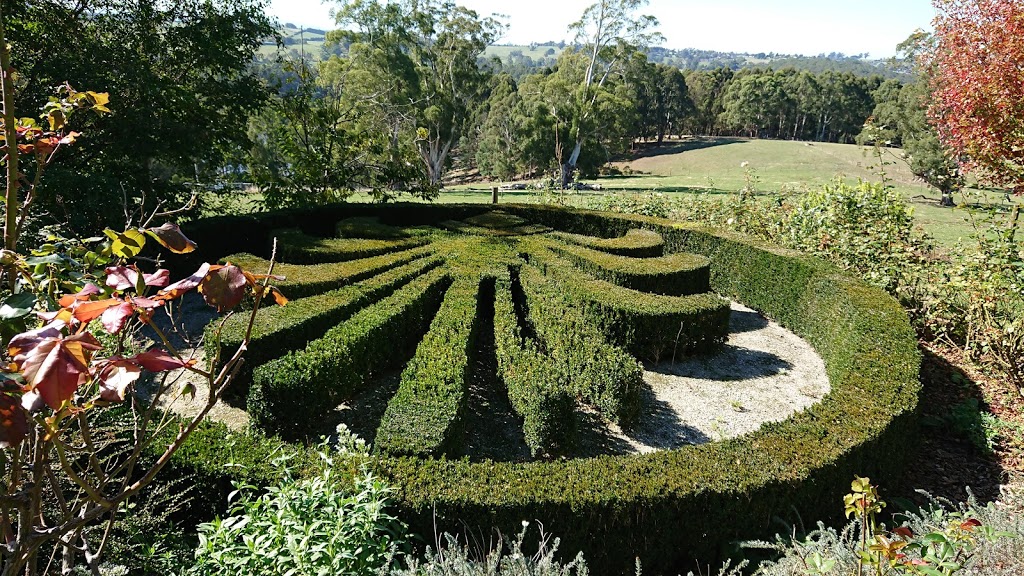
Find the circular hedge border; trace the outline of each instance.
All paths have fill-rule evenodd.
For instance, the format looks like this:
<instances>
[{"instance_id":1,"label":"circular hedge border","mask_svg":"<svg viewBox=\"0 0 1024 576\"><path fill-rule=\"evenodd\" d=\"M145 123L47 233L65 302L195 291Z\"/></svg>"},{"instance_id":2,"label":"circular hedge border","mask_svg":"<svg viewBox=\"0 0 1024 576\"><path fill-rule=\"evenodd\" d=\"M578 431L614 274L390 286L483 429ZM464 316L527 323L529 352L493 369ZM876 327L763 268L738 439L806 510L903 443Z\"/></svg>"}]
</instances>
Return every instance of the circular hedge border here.
<instances>
[{"instance_id":1,"label":"circular hedge border","mask_svg":"<svg viewBox=\"0 0 1024 576\"><path fill-rule=\"evenodd\" d=\"M836 518L853 475L868 475L885 483L901 471L905 453L915 441L920 359L914 333L902 308L893 298L822 261L735 234L653 218L543 206L501 205L503 211L564 232L603 237L623 236L629 229L648 229L662 235L666 253L687 252L710 258L712 289L761 312L809 341L825 362L832 390L818 403L784 421L765 424L756 432L731 440L647 454L519 464L405 457L374 459L373 467L394 487L400 516L429 541L435 530L486 534L494 527L506 534L516 533L524 520L540 520L546 532L560 537L566 555L582 550L595 573L630 572L637 556L648 573L693 567L688 561L716 562L729 542L771 536L773 518ZM270 230L292 227L312 235L331 236L339 219L375 215L388 224L411 225L472 217L493 209L489 205L347 204L247 216L214 218L186 224L183 229L200 247L193 259L211 261L231 253L268 246ZM207 505L219 505L233 477L255 482L272 480L267 454L281 445L277 440L235 438L231 458L248 462L249 466L224 468L224 431L213 424L194 437L175 459L179 470L196 476ZM185 269L195 262L178 262Z\"/></svg>"}]
</instances>

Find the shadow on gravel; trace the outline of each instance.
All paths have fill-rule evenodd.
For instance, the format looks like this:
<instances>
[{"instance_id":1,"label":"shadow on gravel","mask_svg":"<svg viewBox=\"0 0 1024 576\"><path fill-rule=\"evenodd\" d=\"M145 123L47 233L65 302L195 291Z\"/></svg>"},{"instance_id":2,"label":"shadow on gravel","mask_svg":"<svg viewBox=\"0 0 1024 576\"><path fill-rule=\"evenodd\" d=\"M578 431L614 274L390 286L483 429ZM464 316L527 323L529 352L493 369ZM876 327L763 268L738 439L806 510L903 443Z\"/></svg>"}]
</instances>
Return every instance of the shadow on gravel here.
<instances>
[{"instance_id":1,"label":"shadow on gravel","mask_svg":"<svg viewBox=\"0 0 1024 576\"><path fill-rule=\"evenodd\" d=\"M665 375L720 381L740 381L775 376L794 368L792 363L772 353L740 347L730 344L724 344L719 352L709 357L695 357L675 362L667 361L648 368L652 372Z\"/></svg>"}]
</instances>

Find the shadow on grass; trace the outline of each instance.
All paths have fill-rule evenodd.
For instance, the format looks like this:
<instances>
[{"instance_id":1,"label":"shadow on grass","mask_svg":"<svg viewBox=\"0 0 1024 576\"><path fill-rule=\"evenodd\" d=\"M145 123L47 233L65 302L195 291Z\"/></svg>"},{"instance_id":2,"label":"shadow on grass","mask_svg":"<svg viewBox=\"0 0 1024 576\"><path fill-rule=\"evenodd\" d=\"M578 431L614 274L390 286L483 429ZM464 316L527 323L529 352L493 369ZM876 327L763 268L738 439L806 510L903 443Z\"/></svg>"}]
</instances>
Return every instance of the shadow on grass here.
<instances>
[{"instance_id":1,"label":"shadow on grass","mask_svg":"<svg viewBox=\"0 0 1024 576\"><path fill-rule=\"evenodd\" d=\"M631 155L618 160L626 161L659 156L677 154L685 152L732 144L742 144L749 141L745 139L718 137L701 137L688 139L681 141L671 141L660 144L654 143L642 144L640 149Z\"/></svg>"}]
</instances>

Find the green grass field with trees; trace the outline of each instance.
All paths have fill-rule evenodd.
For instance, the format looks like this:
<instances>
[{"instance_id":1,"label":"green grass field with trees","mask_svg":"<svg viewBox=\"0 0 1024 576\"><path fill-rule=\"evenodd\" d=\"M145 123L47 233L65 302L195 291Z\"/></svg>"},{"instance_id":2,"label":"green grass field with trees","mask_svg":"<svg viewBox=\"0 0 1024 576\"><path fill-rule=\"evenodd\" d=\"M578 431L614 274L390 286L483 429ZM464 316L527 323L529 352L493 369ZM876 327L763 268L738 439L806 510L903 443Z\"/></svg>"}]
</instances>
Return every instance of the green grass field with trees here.
<instances>
[{"instance_id":1,"label":"green grass field with trees","mask_svg":"<svg viewBox=\"0 0 1024 576\"><path fill-rule=\"evenodd\" d=\"M1024 8L1014 0L935 0L934 32L910 31L890 61L843 55L742 54L666 47L644 0L596 0L569 28L572 42L500 45L506 24L447 0L336 0L333 29L309 29L271 19L265 0L32 0L0 3L0 75L4 244L0 252L0 535L0 576L51 574L396 574L563 575L626 571L667 573L979 576L1024 572L1024 202ZM693 350L722 344L726 296L747 303L808 340L825 360L834 390L813 407L741 438L636 456L573 457L579 422L627 425L635 419L642 364L685 342ZM369 441L342 426L321 437L328 413L363 392L354 422L374 421ZM461 458L461 446L480 435L473 422L517 459ZM776 539L759 524L789 506L815 514L774 528ZM504 531L494 538L457 535L459 525ZM474 416L482 381L500 391Z\"/></svg>"}]
</instances>

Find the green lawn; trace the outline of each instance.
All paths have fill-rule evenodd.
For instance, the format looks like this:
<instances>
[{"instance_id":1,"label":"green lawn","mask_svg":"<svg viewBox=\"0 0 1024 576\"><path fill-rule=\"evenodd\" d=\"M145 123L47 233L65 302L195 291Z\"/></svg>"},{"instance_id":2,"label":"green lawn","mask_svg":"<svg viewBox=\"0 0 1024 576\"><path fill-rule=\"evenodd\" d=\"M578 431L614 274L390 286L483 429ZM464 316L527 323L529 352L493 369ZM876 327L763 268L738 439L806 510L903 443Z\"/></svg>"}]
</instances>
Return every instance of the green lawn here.
<instances>
[{"instance_id":1,"label":"green lawn","mask_svg":"<svg viewBox=\"0 0 1024 576\"><path fill-rule=\"evenodd\" d=\"M601 185L602 192L572 193L572 203L583 204L590 195L612 192L639 192L656 191L671 195L699 193L732 193L744 187L746 170L757 176L757 190L767 194L783 190L797 191L819 186L840 175L852 181L857 179L878 180L878 159L873 156L873 149L854 145L728 138L708 139L669 143L659 149L651 149L647 155L616 164L620 169L627 167L639 173L631 176L603 177L593 182ZM939 193L914 178L896 150L885 153L887 179L914 205L916 218L922 228L944 245L952 246L958 238L969 236L973 229L968 221L969 213L961 208L951 209L938 206ZM442 193L441 202L490 202L490 183L459 185ZM1002 193L993 193L970 189L976 196L970 201L1008 211L1009 206ZM503 192L502 201L537 201L537 192ZM1020 198L1011 198L1011 202L1021 203ZM956 200L963 205L963 197Z\"/></svg>"}]
</instances>

